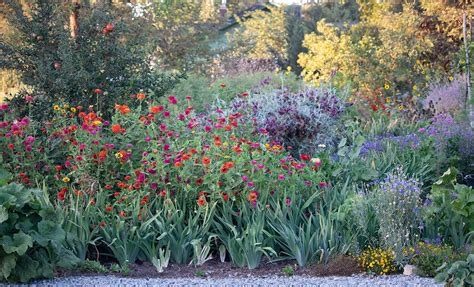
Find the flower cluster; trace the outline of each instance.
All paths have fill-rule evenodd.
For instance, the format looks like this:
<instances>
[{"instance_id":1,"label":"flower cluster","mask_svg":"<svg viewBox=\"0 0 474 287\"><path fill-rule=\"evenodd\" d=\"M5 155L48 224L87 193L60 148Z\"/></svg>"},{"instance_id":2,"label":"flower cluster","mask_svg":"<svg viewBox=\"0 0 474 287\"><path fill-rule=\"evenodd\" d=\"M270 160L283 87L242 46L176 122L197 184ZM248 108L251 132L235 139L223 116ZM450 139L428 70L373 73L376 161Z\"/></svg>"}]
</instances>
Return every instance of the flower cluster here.
<instances>
[{"instance_id":1,"label":"flower cluster","mask_svg":"<svg viewBox=\"0 0 474 287\"><path fill-rule=\"evenodd\" d=\"M397 267L394 261L394 255L392 251L379 248L374 248L370 246L365 250L356 258L358 262L358 266L368 273L382 275L392 273L396 271Z\"/></svg>"},{"instance_id":2,"label":"flower cluster","mask_svg":"<svg viewBox=\"0 0 474 287\"><path fill-rule=\"evenodd\" d=\"M110 215L114 211L122 217L128 217L133 207L133 202L139 202L143 214L162 204L168 199L180 200L197 208L213 202L239 201L252 206L264 205L269 197L277 198L289 206L296 196L308 197L316 190L327 186L327 182L320 170L323 160L304 154L297 158L289 155L283 146L271 142L264 131L255 128L253 122L239 112L229 114L215 113L208 117L196 117L190 104L190 97L184 105L171 95L164 102L146 101L145 94L137 94L135 98L141 104L137 110L123 104L115 104L116 113L110 120L106 120L90 108L86 111L82 107L66 108L55 105L56 118L46 124L41 130L40 140L34 135L37 131L27 118L1 122L0 142L9 148L2 152L9 170L17 176L17 180L26 183L45 180L50 188L54 190L58 203L65 202L69 197L80 198L87 204L96 204L97 191L105 192L108 196L102 207ZM301 192L297 186L304 187Z\"/></svg>"}]
</instances>

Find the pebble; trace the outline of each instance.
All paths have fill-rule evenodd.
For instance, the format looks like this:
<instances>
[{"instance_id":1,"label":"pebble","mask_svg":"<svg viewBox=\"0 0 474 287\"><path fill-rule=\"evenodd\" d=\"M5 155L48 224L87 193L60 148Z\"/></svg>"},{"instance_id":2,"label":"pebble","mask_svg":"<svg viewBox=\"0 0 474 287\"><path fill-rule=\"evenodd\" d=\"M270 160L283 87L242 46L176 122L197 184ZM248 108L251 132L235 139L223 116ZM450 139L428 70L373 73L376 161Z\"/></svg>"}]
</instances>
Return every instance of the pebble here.
<instances>
[{"instance_id":1,"label":"pebble","mask_svg":"<svg viewBox=\"0 0 474 287\"><path fill-rule=\"evenodd\" d=\"M275 276L265 277L216 278L132 278L109 276L87 276L67 277L33 282L27 285L0 284L0 286L68 286L154 286L227 286L231 287L250 286L307 286L330 287L348 286L367 287L377 286L398 287L412 287L437 286L442 287L442 284L436 284L432 278L426 278L415 276L392 275L388 276L379 276L355 275L354 276L344 277L332 276L334 277L306 277L302 276L282 277Z\"/></svg>"}]
</instances>

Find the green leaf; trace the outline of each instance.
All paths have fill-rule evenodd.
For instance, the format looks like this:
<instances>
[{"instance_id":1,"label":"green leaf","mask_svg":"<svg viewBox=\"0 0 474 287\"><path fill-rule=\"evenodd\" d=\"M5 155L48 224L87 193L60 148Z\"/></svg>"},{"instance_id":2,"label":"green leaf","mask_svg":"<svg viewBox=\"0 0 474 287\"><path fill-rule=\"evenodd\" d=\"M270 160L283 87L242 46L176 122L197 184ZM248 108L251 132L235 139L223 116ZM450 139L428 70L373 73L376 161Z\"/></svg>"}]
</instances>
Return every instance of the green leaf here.
<instances>
[{"instance_id":1,"label":"green leaf","mask_svg":"<svg viewBox=\"0 0 474 287\"><path fill-rule=\"evenodd\" d=\"M2 206L0 206L0 223L2 223L6 221L7 219L8 221L8 212L6 208Z\"/></svg>"},{"instance_id":2,"label":"green leaf","mask_svg":"<svg viewBox=\"0 0 474 287\"><path fill-rule=\"evenodd\" d=\"M18 276L19 281L25 283L33 279L38 277L39 272L38 270L41 264L37 261L28 256L22 256L18 259L16 267L14 271L15 275Z\"/></svg>"},{"instance_id":3,"label":"green leaf","mask_svg":"<svg viewBox=\"0 0 474 287\"><path fill-rule=\"evenodd\" d=\"M340 149L345 146L347 142L347 138L343 137L345 138L342 138L338 145L338 149Z\"/></svg>"},{"instance_id":4,"label":"green leaf","mask_svg":"<svg viewBox=\"0 0 474 287\"><path fill-rule=\"evenodd\" d=\"M0 242L3 248L7 254L13 253L15 252L20 256L25 254L28 249L28 248L33 246L33 242L32 237L22 232L20 232L15 234L14 233L13 237L9 236L3 236L0 240Z\"/></svg>"},{"instance_id":5,"label":"green leaf","mask_svg":"<svg viewBox=\"0 0 474 287\"><path fill-rule=\"evenodd\" d=\"M56 223L52 221L46 220L42 220L38 225L38 231L41 236L48 240L59 241L63 240L65 237L65 232L61 227L61 226Z\"/></svg>"},{"instance_id":6,"label":"green leaf","mask_svg":"<svg viewBox=\"0 0 474 287\"><path fill-rule=\"evenodd\" d=\"M12 174L6 170L4 169L0 169L0 186L6 185L11 180L12 176Z\"/></svg>"},{"instance_id":7,"label":"green leaf","mask_svg":"<svg viewBox=\"0 0 474 287\"><path fill-rule=\"evenodd\" d=\"M14 268L15 268L16 264L16 256L12 254L1 257L0 258L0 277L2 277L6 280L7 280L11 273Z\"/></svg>"}]
</instances>

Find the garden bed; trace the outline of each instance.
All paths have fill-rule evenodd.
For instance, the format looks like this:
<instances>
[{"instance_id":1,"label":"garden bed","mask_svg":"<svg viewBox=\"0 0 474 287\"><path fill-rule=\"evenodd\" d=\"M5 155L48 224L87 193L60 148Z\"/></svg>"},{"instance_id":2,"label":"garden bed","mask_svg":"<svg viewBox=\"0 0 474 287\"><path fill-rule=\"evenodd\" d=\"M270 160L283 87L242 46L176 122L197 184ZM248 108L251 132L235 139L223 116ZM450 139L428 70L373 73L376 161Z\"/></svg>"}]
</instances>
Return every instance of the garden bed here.
<instances>
[{"instance_id":1,"label":"garden bed","mask_svg":"<svg viewBox=\"0 0 474 287\"><path fill-rule=\"evenodd\" d=\"M328 262L328 264L316 264L305 267L297 267L294 261L284 260L272 263L268 262L263 262L259 268L251 270L246 268L240 268L236 267L230 262L221 262L217 259L210 260L203 265L196 267L192 265L175 264L171 264L161 273L157 273L155 268L150 262L145 262L130 265L128 274L121 274L119 275L134 278L194 278L198 277L213 278L242 277L262 277L283 276L286 274L281 270L287 266L291 266L294 271L294 275L301 276L317 277L324 276L350 276L356 274L360 274L361 270L357 266L356 260L348 256L340 256ZM60 269L54 276L61 278L75 276L90 276L105 275L103 273L99 273L76 270L70 270ZM111 272L106 274L113 275L118 273Z\"/></svg>"}]
</instances>

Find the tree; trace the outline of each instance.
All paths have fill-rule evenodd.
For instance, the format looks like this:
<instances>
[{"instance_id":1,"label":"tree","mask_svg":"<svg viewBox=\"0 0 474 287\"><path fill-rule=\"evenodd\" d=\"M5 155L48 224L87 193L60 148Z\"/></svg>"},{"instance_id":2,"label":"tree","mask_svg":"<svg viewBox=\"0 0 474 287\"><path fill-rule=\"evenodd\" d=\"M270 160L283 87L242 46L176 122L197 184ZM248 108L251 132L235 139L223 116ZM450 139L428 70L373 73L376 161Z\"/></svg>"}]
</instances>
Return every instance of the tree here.
<instances>
[{"instance_id":1,"label":"tree","mask_svg":"<svg viewBox=\"0 0 474 287\"><path fill-rule=\"evenodd\" d=\"M133 17L131 9L123 5L118 7L107 4L94 4L88 8L84 6L77 10L77 28L71 30L64 24L69 23L70 11L77 8L69 3L65 4L55 0L33 0L29 6L23 6L14 0L5 0L0 12L15 32L0 38L0 69L12 69L19 72L22 82L33 88L37 95L42 94L44 102L49 104L63 102L73 105L88 105L100 103L100 109L104 112L112 110L115 103L127 99L131 93L135 93L142 89L146 89L151 77L163 78L161 74L150 67L148 39L145 33L147 25L146 19ZM155 87L155 93L160 94L162 87Z\"/></svg>"}]
</instances>

